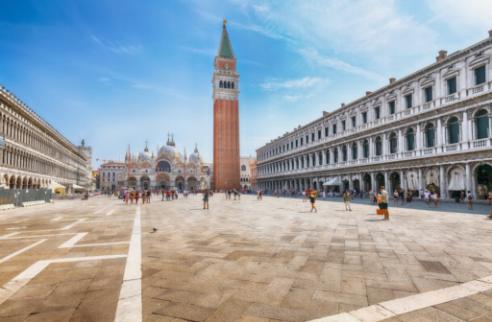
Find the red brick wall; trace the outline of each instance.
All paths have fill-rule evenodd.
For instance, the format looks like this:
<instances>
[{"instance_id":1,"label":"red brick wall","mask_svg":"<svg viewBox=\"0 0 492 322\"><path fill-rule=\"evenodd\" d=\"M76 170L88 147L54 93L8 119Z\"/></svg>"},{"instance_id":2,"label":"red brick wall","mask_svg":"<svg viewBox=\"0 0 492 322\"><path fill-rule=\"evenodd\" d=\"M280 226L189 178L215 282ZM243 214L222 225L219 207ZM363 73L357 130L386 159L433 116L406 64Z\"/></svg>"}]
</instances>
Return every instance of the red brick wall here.
<instances>
[{"instance_id":1,"label":"red brick wall","mask_svg":"<svg viewBox=\"0 0 492 322\"><path fill-rule=\"evenodd\" d=\"M240 163L239 130L239 121L238 100L227 100L219 99L214 101L214 162L213 164L214 170L213 174L215 187L216 190L231 189L240 189Z\"/></svg>"}]
</instances>

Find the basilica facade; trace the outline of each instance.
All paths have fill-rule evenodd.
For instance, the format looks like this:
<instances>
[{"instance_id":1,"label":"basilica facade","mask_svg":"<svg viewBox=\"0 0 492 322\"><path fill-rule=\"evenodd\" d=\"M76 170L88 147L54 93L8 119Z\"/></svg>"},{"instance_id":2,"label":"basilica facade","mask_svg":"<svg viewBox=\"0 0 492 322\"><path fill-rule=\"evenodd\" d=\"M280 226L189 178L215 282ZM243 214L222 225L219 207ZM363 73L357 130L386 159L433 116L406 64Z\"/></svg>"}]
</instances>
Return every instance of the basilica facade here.
<instances>
[{"instance_id":1,"label":"basilica facade","mask_svg":"<svg viewBox=\"0 0 492 322\"><path fill-rule=\"evenodd\" d=\"M272 191L314 189L340 192L346 189L361 191L375 191L383 185L390 192L401 189L419 194L426 189L438 192L442 198L453 198L469 190L476 199L484 199L492 189L492 30L487 38L469 47L448 55L446 51L440 51L434 63L398 80L390 77L389 84L373 92L369 92L349 104L343 104L332 112L323 112L323 116L305 125L300 126L257 149L257 184L259 188Z\"/></svg>"},{"instance_id":2,"label":"basilica facade","mask_svg":"<svg viewBox=\"0 0 492 322\"><path fill-rule=\"evenodd\" d=\"M182 155L177 149L173 138L171 135L165 144L159 148L154 152L150 151L147 144L142 152L133 155L129 147L126 153L124 162L111 162L101 165L100 173L101 189L105 192L113 192L122 189L135 189L139 190L154 189L171 189L194 191L210 188L212 175L211 170L211 165L204 163L196 146L193 152L188 156L185 150Z\"/></svg>"}]
</instances>

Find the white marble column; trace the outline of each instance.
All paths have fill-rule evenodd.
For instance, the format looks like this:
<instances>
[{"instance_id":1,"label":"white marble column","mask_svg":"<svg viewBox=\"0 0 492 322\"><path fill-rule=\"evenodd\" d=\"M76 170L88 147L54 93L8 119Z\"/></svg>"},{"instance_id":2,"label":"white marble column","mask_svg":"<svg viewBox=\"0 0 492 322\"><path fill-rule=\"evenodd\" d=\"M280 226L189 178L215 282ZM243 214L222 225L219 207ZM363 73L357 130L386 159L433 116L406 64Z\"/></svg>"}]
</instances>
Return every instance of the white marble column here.
<instances>
[{"instance_id":1,"label":"white marble column","mask_svg":"<svg viewBox=\"0 0 492 322\"><path fill-rule=\"evenodd\" d=\"M398 152L401 153L404 151L404 139L403 134L401 129L399 129L398 132Z\"/></svg>"},{"instance_id":2,"label":"white marble column","mask_svg":"<svg viewBox=\"0 0 492 322\"><path fill-rule=\"evenodd\" d=\"M465 165L465 185L466 193L472 190L471 180L471 176L470 165L471 164L467 163Z\"/></svg>"},{"instance_id":3,"label":"white marble column","mask_svg":"<svg viewBox=\"0 0 492 322\"><path fill-rule=\"evenodd\" d=\"M421 128L420 124L417 124L416 129L416 147L415 147L417 151L417 155L420 155L420 151L422 147L422 135Z\"/></svg>"},{"instance_id":4,"label":"white marble column","mask_svg":"<svg viewBox=\"0 0 492 322\"><path fill-rule=\"evenodd\" d=\"M391 194L392 192L393 191L389 191L390 187L389 180L389 174L388 172L384 172L384 176L385 188L386 191Z\"/></svg>"},{"instance_id":5,"label":"white marble column","mask_svg":"<svg viewBox=\"0 0 492 322\"><path fill-rule=\"evenodd\" d=\"M401 189L407 190L405 189L409 188L407 187L405 178L404 173L403 171L400 171L400 183Z\"/></svg>"},{"instance_id":6,"label":"white marble column","mask_svg":"<svg viewBox=\"0 0 492 322\"><path fill-rule=\"evenodd\" d=\"M420 190L423 189L423 173L421 168L419 168L418 171L418 186L419 192L420 194Z\"/></svg>"},{"instance_id":7,"label":"white marble column","mask_svg":"<svg viewBox=\"0 0 492 322\"><path fill-rule=\"evenodd\" d=\"M469 135L469 127L468 116L466 111L463 112L462 124L461 139L462 145L462 149L468 149L468 144L469 138L468 133Z\"/></svg>"},{"instance_id":8,"label":"white marble column","mask_svg":"<svg viewBox=\"0 0 492 322\"><path fill-rule=\"evenodd\" d=\"M373 193L376 193L377 191L376 187L377 185L375 181L375 175L372 171L370 174L371 180L371 189Z\"/></svg>"},{"instance_id":9,"label":"white marble column","mask_svg":"<svg viewBox=\"0 0 492 322\"><path fill-rule=\"evenodd\" d=\"M442 166L439 166L439 183L441 195L441 199L446 199L447 197L447 189L446 185L445 176L444 166L440 165Z\"/></svg>"},{"instance_id":10,"label":"white marble column","mask_svg":"<svg viewBox=\"0 0 492 322\"><path fill-rule=\"evenodd\" d=\"M440 118L437 119L437 123L436 136L435 134L437 141L437 147L439 147L444 144L443 143L442 122Z\"/></svg>"}]
</instances>

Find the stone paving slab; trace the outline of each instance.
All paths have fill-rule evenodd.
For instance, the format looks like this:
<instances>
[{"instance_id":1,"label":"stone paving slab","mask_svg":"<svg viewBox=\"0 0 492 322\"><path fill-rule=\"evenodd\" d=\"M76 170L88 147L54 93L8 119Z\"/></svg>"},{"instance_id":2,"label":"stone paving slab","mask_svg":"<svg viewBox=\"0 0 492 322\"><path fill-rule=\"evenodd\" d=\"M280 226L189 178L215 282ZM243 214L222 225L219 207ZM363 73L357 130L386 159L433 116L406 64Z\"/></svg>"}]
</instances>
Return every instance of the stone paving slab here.
<instances>
[{"instance_id":1,"label":"stone paving slab","mask_svg":"<svg viewBox=\"0 0 492 322\"><path fill-rule=\"evenodd\" d=\"M303 200L265 197L262 202L251 196L242 196L240 201L226 201L222 194L216 194L210 200L210 210L202 210L200 195L169 202L154 201L147 205L141 205L142 285L143 321L226 321L257 322L306 321L347 312L362 312L361 315L340 315L358 321L369 321L375 317L384 318L384 312L373 305L422 293L451 287L492 275L492 222L480 216L423 209L390 209L392 216L390 222L385 222L375 215L374 205L354 204L352 212L345 212L342 202L319 201L317 214L308 213L309 204ZM0 264L0 285L4 285L36 262L51 259L127 255L137 207L133 205L124 206L120 200L98 197L87 201L66 201L25 209L8 210L0 215L0 259L15 255ZM53 263L46 267L0 305L0 321L114 321L126 260L117 258ZM387 321L492 321L492 291L486 291L447 302L422 308L387 319ZM47 240L19 254L14 253L42 239Z\"/></svg>"}]
</instances>

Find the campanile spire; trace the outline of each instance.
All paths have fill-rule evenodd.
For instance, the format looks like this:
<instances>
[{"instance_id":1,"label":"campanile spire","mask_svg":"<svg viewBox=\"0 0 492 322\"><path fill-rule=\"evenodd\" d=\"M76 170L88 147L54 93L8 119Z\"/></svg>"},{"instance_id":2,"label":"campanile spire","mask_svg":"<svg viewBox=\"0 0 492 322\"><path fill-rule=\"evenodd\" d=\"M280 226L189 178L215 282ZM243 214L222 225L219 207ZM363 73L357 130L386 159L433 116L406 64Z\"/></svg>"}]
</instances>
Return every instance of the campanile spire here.
<instances>
[{"instance_id":1,"label":"campanile spire","mask_svg":"<svg viewBox=\"0 0 492 322\"><path fill-rule=\"evenodd\" d=\"M239 75L236 70L236 60L227 29L227 20L224 18L219 48L214 63L215 68L212 81L213 87L214 111L214 172L213 176L214 182L214 188L218 190L229 189L236 189L240 188L239 124L239 105L238 101L239 89Z\"/></svg>"}]
</instances>

